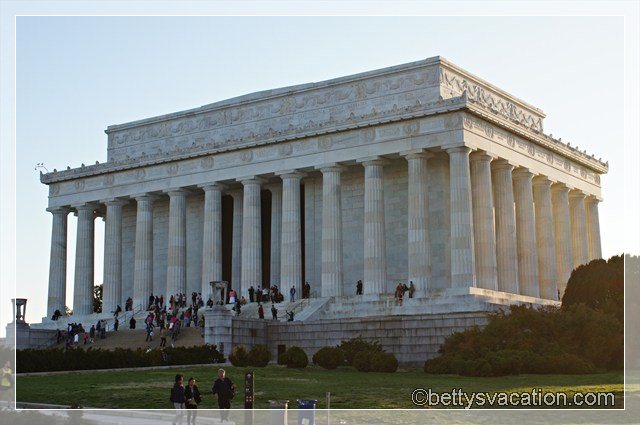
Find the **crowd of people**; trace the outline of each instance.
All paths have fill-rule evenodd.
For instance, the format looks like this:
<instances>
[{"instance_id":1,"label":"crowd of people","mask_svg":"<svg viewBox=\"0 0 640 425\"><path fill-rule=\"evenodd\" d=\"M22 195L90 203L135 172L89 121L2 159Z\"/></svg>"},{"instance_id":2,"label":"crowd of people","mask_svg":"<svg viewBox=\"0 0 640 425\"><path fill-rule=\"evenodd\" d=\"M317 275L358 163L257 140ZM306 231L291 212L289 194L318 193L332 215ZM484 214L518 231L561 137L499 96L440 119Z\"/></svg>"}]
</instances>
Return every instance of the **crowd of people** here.
<instances>
[{"instance_id":1,"label":"crowd of people","mask_svg":"<svg viewBox=\"0 0 640 425\"><path fill-rule=\"evenodd\" d=\"M102 339L106 338L106 329L107 325L105 320L99 320L96 325L92 325L88 331L83 327L82 323L77 323L73 322L68 324L66 330L57 330L56 340L58 344L64 341L66 349L73 348L77 348L80 344L85 345L93 343L98 338Z\"/></svg>"},{"instance_id":2,"label":"crowd of people","mask_svg":"<svg viewBox=\"0 0 640 425\"><path fill-rule=\"evenodd\" d=\"M186 408L187 414L187 421L188 425L195 425L196 421L198 405L202 402L202 395L193 376L189 378L186 387L184 383L184 376L178 373L175 377L175 381L170 393L170 400L173 404L177 412L173 422L174 424L182 422L183 412ZM228 411L231 407L231 400L235 397L236 391L236 385L227 377L224 369L218 369L218 376L211 389L213 396L217 399L217 403L220 410L220 418L221 422L228 421Z\"/></svg>"}]
</instances>

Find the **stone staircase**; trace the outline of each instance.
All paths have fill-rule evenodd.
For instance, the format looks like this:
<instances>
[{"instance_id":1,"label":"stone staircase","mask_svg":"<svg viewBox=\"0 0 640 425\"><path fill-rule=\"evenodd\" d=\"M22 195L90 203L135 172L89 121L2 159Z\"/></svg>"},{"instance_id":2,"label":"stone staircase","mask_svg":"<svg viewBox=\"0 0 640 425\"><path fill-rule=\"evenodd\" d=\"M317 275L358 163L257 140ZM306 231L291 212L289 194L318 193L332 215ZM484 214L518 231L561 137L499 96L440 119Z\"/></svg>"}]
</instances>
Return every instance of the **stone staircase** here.
<instances>
[{"instance_id":1,"label":"stone staircase","mask_svg":"<svg viewBox=\"0 0 640 425\"><path fill-rule=\"evenodd\" d=\"M105 339L95 339L94 343L85 345L81 343L78 347L87 348L112 350L116 348L127 348L134 349L157 348L160 343L160 337L157 328L154 332L153 340L149 342L145 341L146 337L146 330L138 328L133 330L126 328L121 328L117 331L108 331ZM171 346L172 342L175 346L183 347L187 347L199 345L204 345L204 340L201 328L187 327L182 327L177 339L174 343L169 335L167 339L167 346ZM64 342L59 345L63 346Z\"/></svg>"},{"instance_id":2,"label":"stone staircase","mask_svg":"<svg viewBox=\"0 0 640 425\"><path fill-rule=\"evenodd\" d=\"M313 320L382 316L458 313L481 311L493 311L502 308L506 309L509 305L518 304L559 306L560 302L479 288L447 288L449 289L432 290L425 294L415 296L411 299L405 296L401 305L395 301L393 295L357 295L338 298L334 298L318 313L313 316Z\"/></svg>"}]
</instances>

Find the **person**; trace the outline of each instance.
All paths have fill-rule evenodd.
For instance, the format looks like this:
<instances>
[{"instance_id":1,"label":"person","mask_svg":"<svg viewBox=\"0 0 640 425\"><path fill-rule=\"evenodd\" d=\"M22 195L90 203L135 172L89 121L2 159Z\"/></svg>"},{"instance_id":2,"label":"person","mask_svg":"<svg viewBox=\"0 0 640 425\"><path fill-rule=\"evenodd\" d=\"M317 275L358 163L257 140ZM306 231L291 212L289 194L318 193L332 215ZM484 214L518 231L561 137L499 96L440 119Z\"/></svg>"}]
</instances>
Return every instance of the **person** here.
<instances>
[{"instance_id":1,"label":"person","mask_svg":"<svg viewBox=\"0 0 640 425\"><path fill-rule=\"evenodd\" d=\"M236 315L239 316L241 312L241 304L240 300L237 300L235 304L235 307Z\"/></svg>"},{"instance_id":2,"label":"person","mask_svg":"<svg viewBox=\"0 0 640 425\"><path fill-rule=\"evenodd\" d=\"M413 294L414 295L416 289L414 284L413 281L410 281L409 290L409 298L413 298Z\"/></svg>"},{"instance_id":3,"label":"person","mask_svg":"<svg viewBox=\"0 0 640 425\"><path fill-rule=\"evenodd\" d=\"M145 342L150 341L152 341L153 334L153 330L154 326L152 322L147 322L146 327L146 334L147 334Z\"/></svg>"},{"instance_id":4,"label":"person","mask_svg":"<svg viewBox=\"0 0 640 425\"><path fill-rule=\"evenodd\" d=\"M122 311L121 307L119 306L121 305L117 305L117 307L114 313L114 317L116 317L117 318Z\"/></svg>"},{"instance_id":5,"label":"person","mask_svg":"<svg viewBox=\"0 0 640 425\"><path fill-rule=\"evenodd\" d=\"M254 298L255 290L253 286L250 286L249 291L248 289L249 295L249 302L253 303L254 302Z\"/></svg>"},{"instance_id":6,"label":"person","mask_svg":"<svg viewBox=\"0 0 640 425\"><path fill-rule=\"evenodd\" d=\"M292 286L290 290L290 302L294 302L295 301L295 297L296 291L295 286Z\"/></svg>"},{"instance_id":7,"label":"person","mask_svg":"<svg viewBox=\"0 0 640 425\"><path fill-rule=\"evenodd\" d=\"M257 290L257 302L261 303L263 300L263 289L260 285Z\"/></svg>"},{"instance_id":8,"label":"person","mask_svg":"<svg viewBox=\"0 0 640 425\"><path fill-rule=\"evenodd\" d=\"M402 306L403 296L404 292L404 288L402 283L398 283L395 290L395 299L397 303L401 306Z\"/></svg>"},{"instance_id":9,"label":"person","mask_svg":"<svg viewBox=\"0 0 640 425\"><path fill-rule=\"evenodd\" d=\"M214 303L211 297L210 296L206 304L207 308L212 308L214 304Z\"/></svg>"},{"instance_id":10,"label":"person","mask_svg":"<svg viewBox=\"0 0 640 425\"><path fill-rule=\"evenodd\" d=\"M356 295L362 295L363 293L363 284L361 280L358 280L356 287Z\"/></svg>"},{"instance_id":11,"label":"person","mask_svg":"<svg viewBox=\"0 0 640 425\"><path fill-rule=\"evenodd\" d=\"M236 295L234 290L232 289L231 288L228 295L229 297L229 303L231 304L235 304L236 302Z\"/></svg>"},{"instance_id":12,"label":"person","mask_svg":"<svg viewBox=\"0 0 640 425\"><path fill-rule=\"evenodd\" d=\"M294 311L288 312L290 311L285 310L287 317L287 321L294 321Z\"/></svg>"},{"instance_id":13,"label":"person","mask_svg":"<svg viewBox=\"0 0 640 425\"><path fill-rule=\"evenodd\" d=\"M188 385L185 389L185 406L187 410L187 421L189 425L195 425L196 421L197 409L198 404L202 402L201 397L198 387L197 387L195 378L190 377L188 381Z\"/></svg>"},{"instance_id":14,"label":"person","mask_svg":"<svg viewBox=\"0 0 640 425\"><path fill-rule=\"evenodd\" d=\"M235 395L236 388L234 383L227 377L224 369L218 369L218 378L214 383L212 390L214 396L217 397L218 405L220 413L221 422L228 421L228 411L231 407L231 401Z\"/></svg>"},{"instance_id":15,"label":"person","mask_svg":"<svg viewBox=\"0 0 640 425\"><path fill-rule=\"evenodd\" d=\"M116 317L114 321L114 327L113 325L114 331L117 331L118 330L119 322L118 318Z\"/></svg>"},{"instance_id":16,"label":"person","mask_svg":"<svg viewBox=\"0 0 640 425\"><path fill-rule=\"evenodd\" d=\"M61 317L61 313L59 309L56 309L52 317L52 320L56 321L57 320Z\"/></svg>"},{"instance_id":17,"label":"person","mask_svg":"<svg viewBox=\"0 0 640 425\"><path fill-rule=\"evenodd\" d=\"M136 321L134 317L132 316L129 322L130 329L135 329L136 327Z\"/></svg>"},{"instance_id":18,"label":"person","mask_svg":"<svg viewBox=\"0 0 640 425\"><path fill-rule=\"evenodd\" d=\"M242 305L246 305L247 303L247 301L245 297L243 295L240 300L240 304Z\"/></svg>"},{"instance_id":19,"label":"person","mask_svg":"<svg viewBox=\"0 0 640 425\"><path fill-rule=\"evenodd\" d=\"M166 341L168 334L168 330L167 328L163 326L160 331L160 339L161 339L159 347L165 347L166 345Z\"/></svg>"},{"instance_id":20,"label":"person","mask_svg":"<svg viewBox=\"0 0 640 425\"><path fill-rule=\"evenodd\" d=\"M263 304L259 304L258 312L259 316L259 319L264 319L264 309L262 305Z\"/></svg>"},{"instance_id":21,"label":"person","mask_svg":"<svg viewBox=\"0 0 640 425\"><path fill-rule=\"evenodd\" d=\"M278 311L274 304L272 304L271 309L272 316L272 320L278 320L277 315Z\"/></svg>"},{"instance_id":22,"label":"person","mask_svg":"<svg viewBox=\"0 0 640 425\"><path fill-rule=\"evenodd\" d=\"M159 300L159 307L162 308L164 307L164 296L162 295L160 295Z\"/></svg>"},{"instance_id":23,"label":"person","mask_svg":"<svg viewBox=\"0 0 640 425\"><path fill-rule=\"evenodd\" d=\"M89 331L89 342L92 343L94 342L96 330L95 325L92 325Z\"/></svg>"},{"instance_id":24,"label":"person","mask_svg":"<svg viewBox=\"0 0 640 425\"><path fill-rule=\"evenodd\" d=\"M310 293L311 289L310 285L307 280L304 285L304 291L306 295L305 298L310 298Z\"/></svg>"},{"instance_id":25,"label":"person","mask_svg":"<svg viewBox=\"0 0 640 425\"><path fill-rule=\"evenodd\" d=\"M1 375L0 380L0 386L1 396L0 398L4 399L6 397L11 400L12 389L13 385L13 375L11 367L11 364L9 360L7 360L4 365L4 366L0 371Z\"/></svg>"},{"instance_id":26,"label":"person","mask_svg":"<svg viewBox=\"0 0 640 425\"><path fill-rule=\"evenodd\" d=\"M182 423L182 419L183 413L182 411L185 407L185 388L183 384L183 375L178 373L175 377L175 382L170 394L170 401L174 404L174 408L177 409L176 417L174 418L173 423L174 425L177 423Z\"/></svg>"}]
</instances>

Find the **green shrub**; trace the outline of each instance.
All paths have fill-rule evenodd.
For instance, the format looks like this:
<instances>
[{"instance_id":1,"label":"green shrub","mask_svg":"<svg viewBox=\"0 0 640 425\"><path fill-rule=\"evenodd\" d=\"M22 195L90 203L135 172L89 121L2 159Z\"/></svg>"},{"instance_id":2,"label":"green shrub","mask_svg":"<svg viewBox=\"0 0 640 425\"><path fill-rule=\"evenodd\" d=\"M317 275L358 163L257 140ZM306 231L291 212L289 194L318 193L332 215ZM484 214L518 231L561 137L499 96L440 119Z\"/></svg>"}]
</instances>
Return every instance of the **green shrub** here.
<instances>
[{"instance_id":1,"label":"green shrub","mask_svg":"<svg viewBox=\"0 0 640 425\"><path fill-rule=\"evenodd\" d=\"M286 365L289 368L305 368L308 364L308 358L305 352L299 347L294 346L289 348L286 352L280 355L278 359L278 364Z\"/></svg>"},{"instance_id":2,"label":"green shrub","mask_svg":"<svg viewBox=\"0 0 640 425\"><path fill-rule=\"evenodd\" d=\"M395 372L398 368L398 361L392 353L377 352L372 354L370 361L370 367L371 371L378 372L391 373Z\"/></svg>"},{"instance_id":3,"label":"green shrub","mask_svg":"<svg viewBox=\"0 0 640 425\"><path fill-rule=\"evenodd\" d=\"M271 359L271 353L266 346L262 345L253 345L249 353L249 365L256 367L266 367Z\"/></svg>"},{"instance_id":4,"label":"green shrub","mask_svg":"<svg viewBox=\"0 0 640 425\"><path fill-rule=\"evenodd\" d=\"M569 280L561 308L549 307L534 308L523 306L511 306L507 312L501 311L490 315L488 323L483 329L476 327L450 335L439 349L440 357L425 361L424 372L441 374L452 373L469 376L495 376L525 374L583 374L609 370L622 370L624 365L624 329L622 315L624 306L623 291L624 265L622 255L607 260L595 260L574 270Z\"/></svg>"},{"instance_id":5,"label":"green shrub","mask_svg":"<svg viewBox=\"0 0 640 425\"><path fill-rule=\"evenodd\" d=\"M339 366L344 364L344 354L342 350L336 347L323 347L314 354L312 358L313 363L322 367L330 370L335 369Z\"/></svg>"},{"instance_id":6,"label":"green shrub","mask_svg":"<svg viewBox=\"0 0 640 425\"><path fill-rule=\"evenodd\" d=\"M65 350L60 348L18 350L16 354L17 360L17 372L22 373L79 370L91 370L154 366L161 365L162 361L160 350L131 349L117 348L112 351L90 347L86 350L80 349ZM207 345L203 346L166 348L169 365L181 365L219 363L224 362L224 358L217 350L215 346Z\"/></svg>"},{"instance_id":7,"label":"green shrub","mask_svg":"<svg viewBox=\"0 0 640 425\"><path fill-rule=\"evenodd\" d=\"M378 341L367 341L360 337L356 337L346 341L342 341L338 348L342 350L344 354L345 360L348 365L353 365L354 359L357 353L362 352L382 352L384 351Z\"/></svg>"},{"instance_id":8,"label":"green shrub","mask_svg":"<svg viewBox=\"0 0 640 425\"><path fill-rule=\"evenodd\" d=\"M371 364L371 358L374 354L374 352L368 351L360 351L355 354L352 364L357 371L364 372L368 372L372 371Z\"/></svg>"},{"instance_id":9,"label":"green shrub","mask_svg":"<svg viewBox=\"0 0 640 425\"><path fill-rule=\"evenodd\" d=\"M236 367L244 367L249 366L250 362L249 355L244 345L238 345L233 348L229 356L229 361Z\"/></svg>"}]
</instances>

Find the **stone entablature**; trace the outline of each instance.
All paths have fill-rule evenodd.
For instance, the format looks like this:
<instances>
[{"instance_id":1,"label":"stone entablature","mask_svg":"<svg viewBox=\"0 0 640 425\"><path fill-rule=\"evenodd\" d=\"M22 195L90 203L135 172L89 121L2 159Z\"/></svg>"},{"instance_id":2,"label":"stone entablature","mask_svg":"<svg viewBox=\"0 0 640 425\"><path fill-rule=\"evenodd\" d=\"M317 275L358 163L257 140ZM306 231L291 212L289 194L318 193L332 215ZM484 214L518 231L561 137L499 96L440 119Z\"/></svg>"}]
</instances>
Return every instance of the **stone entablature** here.
<instances>
[{"instance_id":1,"label":"stone entablature","mask_svg":"<svg viewBox=\"0 0 640 425\"><path fill-rule=\"evenodd\" d=\"M406 150L423 148L440 149L442 145L463 144L462 129L494 143L480 147L491 152L502 145L523 158L520 162L557 181L573 178L573 186L600 198L599 175L589 169L536 144L532 141L515 135L468 113L445 113L423 118L389 123L365 128L230 151L144 166L131 167L118 171L50 184L50 207L74 205L80 203L161 190L168 186L192 186L218 181L233 180L246 175L275 173L283 169L310 168L322 163L352 161L369 156L372 144L379 155L396 155L399 148ZM564 178L550 176L549 167ZM466 139L464 143L477 147Z\"/></svg>"},{"instance_id":2,"label":"stone entablature","mask_svg":"<svg viewBox=\"0 0 640 425\"><path fill-rule=\"evenodd\" d=\"M457 109L468 109L526 138L576 162L580 166L605 174L608 168L606 164L542 133L543 112L523 102L472 75L441 58L437 57L426 60L323 82L251 94L195 109L115 126L109 126L109 162L44 174L40 178L45 184L184 159L326 134L440 113ZM212 156L207 161L214 162Z\"/></svg>"}]
</instances>

